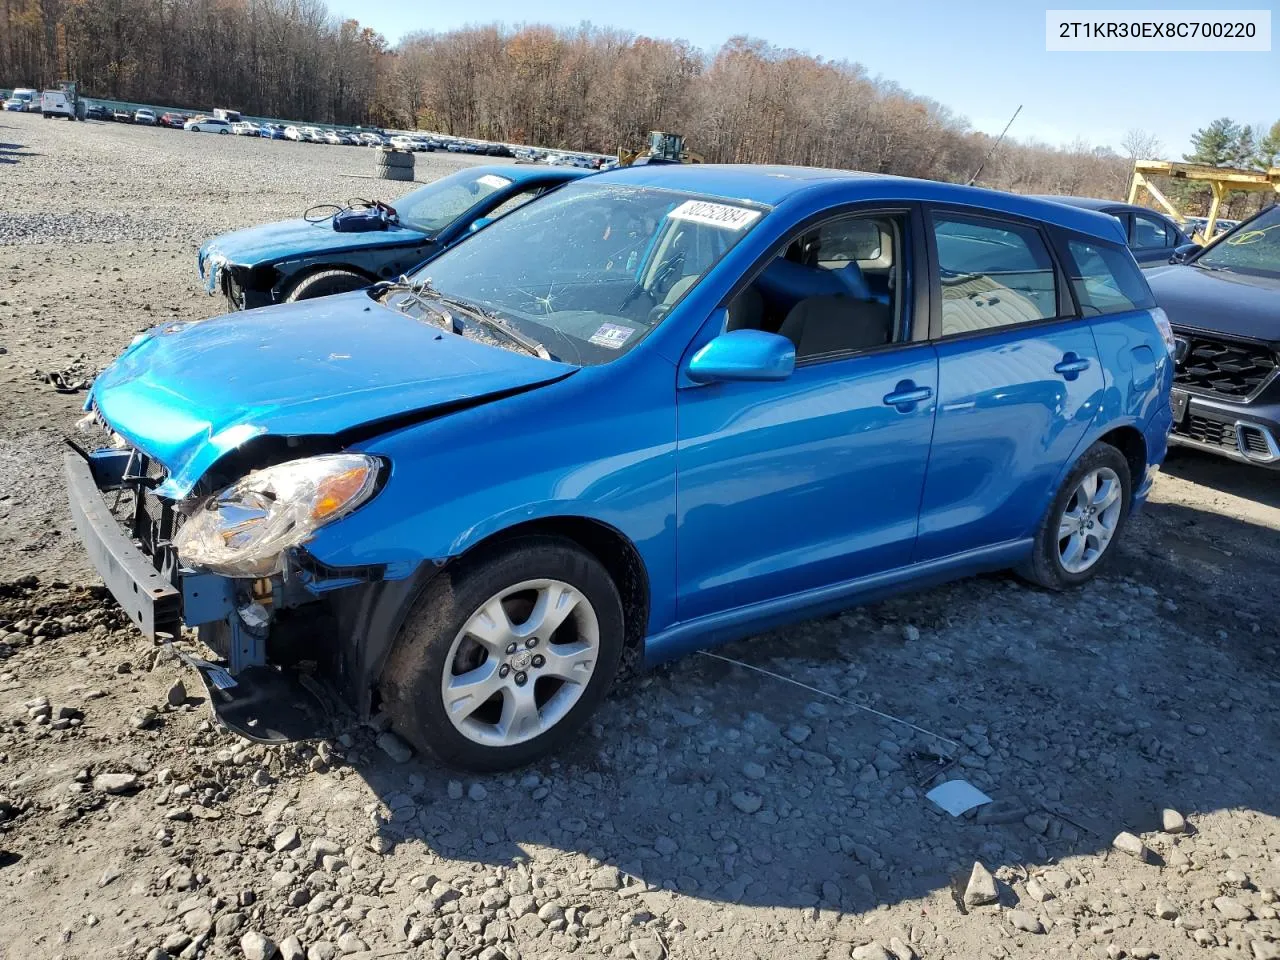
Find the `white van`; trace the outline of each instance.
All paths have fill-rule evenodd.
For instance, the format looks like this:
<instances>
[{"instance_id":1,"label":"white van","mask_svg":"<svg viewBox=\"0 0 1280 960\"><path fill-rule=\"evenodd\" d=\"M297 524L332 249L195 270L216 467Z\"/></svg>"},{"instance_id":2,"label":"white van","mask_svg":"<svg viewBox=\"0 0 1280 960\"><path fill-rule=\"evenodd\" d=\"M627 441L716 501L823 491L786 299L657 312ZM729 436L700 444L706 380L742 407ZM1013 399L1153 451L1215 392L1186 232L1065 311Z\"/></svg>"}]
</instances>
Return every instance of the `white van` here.
<instances>
[{"instance_id":1,"label":"white van","mask_svg":"<svg viewBox=\"0 0 1280 960\"><path fill-rule=\"evenodd\" d=\"M40 100L42 113L46 119L57 117L64 117L69 120L75 120L75 106L62 90L44 90Z\"/></svg>"},{"instance_id":2,"label":"white van","mask_svg":"<svg viewBox=\"0 0 1280 960\"><path fill-rule=\"evenodd\" d=\"M219 108L213 110L213 118L222 120L228 123L237 123L242 121L243 117L239 111Z\"/></svg>"}]
</instances>

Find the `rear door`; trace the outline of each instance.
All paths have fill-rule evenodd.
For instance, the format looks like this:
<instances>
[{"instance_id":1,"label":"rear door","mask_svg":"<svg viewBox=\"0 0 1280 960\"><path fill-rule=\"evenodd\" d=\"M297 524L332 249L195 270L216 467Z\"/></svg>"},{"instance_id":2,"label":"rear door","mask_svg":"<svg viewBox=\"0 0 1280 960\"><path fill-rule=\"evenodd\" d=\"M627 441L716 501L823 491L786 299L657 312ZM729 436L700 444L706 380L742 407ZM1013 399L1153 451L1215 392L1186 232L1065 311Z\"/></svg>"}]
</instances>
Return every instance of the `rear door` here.
<instances>
[{"instance_id":1,"label":"rear door","mask_svg":"<svg viewBox=\"0 0 1280 960\"><path fill-rule=\"evenodd\" d=\"M1093 332L1079 317L1046 233L1034 222L974 215L966 211L939 207L930 211L930 239L934 265L931 330L939 360L938 406L914 560L921 562L1029 536L1045 510L1052 487L1089 427L1101 398L1103 379Z\"/></svg>"}]
</instances>

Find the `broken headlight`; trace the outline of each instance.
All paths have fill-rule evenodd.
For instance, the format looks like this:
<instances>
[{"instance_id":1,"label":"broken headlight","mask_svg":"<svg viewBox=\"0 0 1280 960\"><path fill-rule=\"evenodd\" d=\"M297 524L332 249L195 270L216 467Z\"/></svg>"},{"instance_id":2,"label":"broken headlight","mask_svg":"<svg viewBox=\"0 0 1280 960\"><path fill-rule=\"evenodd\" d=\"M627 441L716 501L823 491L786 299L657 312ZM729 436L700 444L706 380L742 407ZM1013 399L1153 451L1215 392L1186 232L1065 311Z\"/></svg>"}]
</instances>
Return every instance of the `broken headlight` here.
<instances>
[{"instance_id":1,"label":"broken headlight","mask_svg":"<svg viewBox=\"0 0 1280 960\"><path fill-rule=\"evenodd\" d=\"M358 454L330 454L291 461L255 471L202 503L187 519L173 539L180 559L186 565L233 577L264 577L282 571L284 551L306 542L319 527L344 517L370 498L375 491L381 463L375 458Z\"/></svg>"}]
</instances>

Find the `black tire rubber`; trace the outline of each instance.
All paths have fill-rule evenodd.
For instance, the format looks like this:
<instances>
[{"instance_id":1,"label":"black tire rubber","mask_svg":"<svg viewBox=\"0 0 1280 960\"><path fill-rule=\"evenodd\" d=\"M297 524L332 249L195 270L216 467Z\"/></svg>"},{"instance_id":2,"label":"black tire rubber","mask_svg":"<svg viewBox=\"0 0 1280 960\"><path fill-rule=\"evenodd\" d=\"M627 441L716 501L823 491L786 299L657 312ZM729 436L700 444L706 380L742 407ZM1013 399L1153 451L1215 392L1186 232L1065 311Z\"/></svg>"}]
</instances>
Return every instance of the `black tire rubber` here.
<instances>
[{"instance_id":1,"label":"black tire rubber","mask_svg":"<svg viewBox=\"0 0 1280 960\"><path fill-rule=\"evenodd\" d=\"M415 178L414 172L411 168L379 166L376 171L376 178L380 179L407 182L413 182Z\"/></svg>"},{"instance_id":2,"label":"black tire rubber","mask_svg":"<svg viewBox=\"0 0 1280 960\"><path fill-rule=\"evenodd\" d=\"M606 695L617 673L624 646L624 616L620 596L609 574L595 557L567 539L533 535L505 542L469 555L437 576L413 605L379 680L383 704L400 736L449 766L476 771L497 771L522 766L558 748L574 735ZM518 582L543 577L561 579L581 591L593 606L600 626L600 657L586 689L564 718L547 732L528 741L508 747L488 747L473 742L461 734L446 715L440 692L449 650L456 635L474 611L502 589Z\"/></svg>"},{"instance_id":3,"label":"black tire rubber","mask_svg":"<svg viewBox=\"0 0 1280 960\"><path fill-rule=\"evenodd\" d=\"M306 276L294 284L283 302L292 303L302 300L350 292L369 286L371 281L363 275L353 271L342 269L330 269L316 272Z\"/></svg>"},{"instance_id":4,"label":"black tire rubber","mask_svg":"<svg viewBox=\"0 0 1280 960\"><path fill-rule=\"evenodd\" d=\"M1016 571L1026 579L1047 589L1059 591L1085 583L1097 575L1113 558L1129 517L1132 494L1132 481L1128 462L1117 448L1098 441L1082 455L1064 480L1036 533L1032 558ZM1056 536L1062 514L1077 485L1085 474L1102 466L1110 467L1119 477L1122 490L1121 513L1112 539L1101 557L1087 570L1077 573L1068 572L1061 564Z\"/></svg>"}]
</instances>

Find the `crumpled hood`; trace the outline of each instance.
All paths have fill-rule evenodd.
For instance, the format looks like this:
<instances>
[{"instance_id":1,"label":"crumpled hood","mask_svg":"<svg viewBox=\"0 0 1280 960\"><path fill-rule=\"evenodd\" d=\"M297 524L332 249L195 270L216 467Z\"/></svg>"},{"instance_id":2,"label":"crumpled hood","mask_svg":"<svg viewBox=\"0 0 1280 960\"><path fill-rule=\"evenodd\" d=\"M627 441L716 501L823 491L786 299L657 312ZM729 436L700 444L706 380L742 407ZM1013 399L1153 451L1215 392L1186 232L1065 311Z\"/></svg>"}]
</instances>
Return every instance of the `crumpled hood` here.
<instances>
[{"instance_id":1,"label":"crumpled hood","mask_svg":"<svg viewBox=\"0 0 1280 960\"><path fill-rule=\"evenodd\" d=\"M209 240L200 248L198 262L201 276L210 292L215 291L218 271L225 265L259 266L296 256L425 243L429 238L426 234L402 225L390 226L386 229L363 232L339 232L333 229L331 220L311 222L301 218L264 224L220 235Z\"/></svg>"},{"instance_id":2,"label":"crumpled hood","mask_svg":"<svg viewBox=\"0 0 1280 960\"><path fill-rule=\"evenodd\" d=\"M230 314L205 321L169 323L145 334L97 377L88 400L115 431L167 468L169 476L157 493L174 498L185 496L218 458L258 435L330 435L381 420L540 385L563 378L578 368L470 340L373 302L364 291Z\"/></svg>"},{"instance_id":3,"label":"crumpled hood","mask_svg":"<svg viewBox=\"0 0 1280 960\"><path fill-rule=\"evenodd\" d=\"M1211 271L1187 265L1172 265L1145 273L1157 303L1168 313L1171 325L1264 341L1280 342L1280 281L1223 271Z\"/></svg>"}]
</instances>

